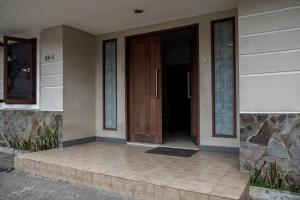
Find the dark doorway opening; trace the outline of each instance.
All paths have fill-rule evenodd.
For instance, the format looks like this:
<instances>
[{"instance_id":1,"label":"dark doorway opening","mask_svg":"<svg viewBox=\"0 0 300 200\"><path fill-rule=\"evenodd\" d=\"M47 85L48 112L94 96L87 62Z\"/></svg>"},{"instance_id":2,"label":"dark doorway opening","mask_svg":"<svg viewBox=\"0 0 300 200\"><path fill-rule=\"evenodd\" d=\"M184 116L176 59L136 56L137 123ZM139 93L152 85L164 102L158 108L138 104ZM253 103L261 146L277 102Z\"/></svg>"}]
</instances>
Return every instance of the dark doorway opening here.
<instances>
[{"instance_id":1,"label":"dark doorway opening","mask_svg":"<svg viewBox=\"0 0 300 200\"><path fill-rule=\"evenodd\" d=\"M161 35L161 51L162 73L162 113L163 143L167 145L185 147L197 147L192 143L191 126L191 83L191 71L193 64L193 51L196 35L194 29L185 29L183 30L179 30L163 33Z\"/></svg>"}]
</instances>

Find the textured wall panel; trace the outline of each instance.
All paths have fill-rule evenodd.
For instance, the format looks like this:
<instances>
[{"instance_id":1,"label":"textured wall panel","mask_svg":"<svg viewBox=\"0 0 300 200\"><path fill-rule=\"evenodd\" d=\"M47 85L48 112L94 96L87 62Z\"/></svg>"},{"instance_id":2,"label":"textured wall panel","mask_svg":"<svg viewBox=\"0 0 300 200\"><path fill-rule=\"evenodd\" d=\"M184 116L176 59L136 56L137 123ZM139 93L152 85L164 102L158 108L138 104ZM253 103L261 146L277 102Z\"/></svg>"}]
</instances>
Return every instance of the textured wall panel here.
<instances>
[{"instance_id":1,"label":"textured wall panel","mask_svg":"<svg viewBox=\"0 0 300 200\"><path fill-rule=\"evenodd\" d=\"M275 75L255 76L240 76L240 112L300 112L300 108L299 104L300 94L299 88L300 82L300 73L295 74L279 74Z\"/></svg>"},{"instance_id":2,"label":"textured wall panel","mask_svg":"<svg viewBox=\"0 0 300 200\"><path fill-rule=\"evenodd\" d=\"M273 31L300 27L300 6L293 9L280 11L281 12L276 12L264 14L263 15L251 16L243 18L243 17L239 19L239 34L241 35L257 33Z\"/></svg>"},{"instance_id":3,"label":"textured wall panel","mask_svg":"<svg viewBox=\"0 0 300 200\"><path fill-rule=\"evenodd\" d=\"M264 12L266 12L281 9L297 6L300 6L300 1L298 0L239 0L239 14L240 16L256 14Z\"/></svg>"},{"instance_id":4,"label":"textured wall panel","mask_svg":"<svg viewBox=\"0 0 300 200\"><path fill-rule=\"evenodd\" d=\"M44 110L55 110L62 111L63 109L63 87L59 87L55 88L42 88L41 91L41 99L42 97L41 105L41 109Z\"/></svg>"},{"instance_id":5,"label":"textured wall panel","mask_svg":"<svg viewBox=\"0 0 300 200\"><path fill-rule=\"evenodd\" d=\"M44 75L48 75L63 74L63 62L58 62L56 63L46 64L42 65L42 69L41 74Z\"/></svg>"},{"instance_id":6,"label":"textured wall panel","mask_svg":"<svg viewBox=\"0 0 300 200\"><path fill-rule=\"evenodd\" d=\"M262 73L279 72L283 72L296 71L300 70L300 49L299 51L270 53L266 54L254 55L249 56L245 55L246 56L240 56L240 68L239 70L240 74L251 74Z\"/></svg>"},{"instance_id":7,"label":"textured wall panel","mask_svg":"<svg viewBox=\"0 0 300 200\"><path fill-rule=\"evenodd\" d=\"M265 52L270 52L288 50L300 49L300 28L299 30L285 31L272 33L270 34L257 35L246 37L240 37L239 40L240 50L240 54L255 54Z\"/></svg>"},{"instance_id":8,"label":"textured wall panel","mask_svg":"<svg viewBox=\"0 0 300 200\"><path fill-rule=\"evenodd\" d=\"M63 87L63 75L61 74L59 75L52 75L42 76L41 81L41 86L42 88L49 87Z\"/></svg>"}]
</instances>

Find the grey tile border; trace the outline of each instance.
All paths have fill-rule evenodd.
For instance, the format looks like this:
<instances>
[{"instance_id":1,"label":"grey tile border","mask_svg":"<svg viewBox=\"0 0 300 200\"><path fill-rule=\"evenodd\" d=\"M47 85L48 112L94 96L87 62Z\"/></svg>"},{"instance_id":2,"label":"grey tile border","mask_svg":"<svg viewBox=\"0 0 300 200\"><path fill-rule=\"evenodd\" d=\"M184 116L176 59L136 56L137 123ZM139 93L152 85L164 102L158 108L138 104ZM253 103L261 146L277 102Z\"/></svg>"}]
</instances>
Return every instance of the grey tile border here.
<instances>
[{"instance_id":1,"label":"grey tile border","mask_svg":"<svg viewBox=\"0 0 300 200\"><path fill-rule=\"evenodd\" d=\"M126 139L118 138L104 137L96 136L96 141L110 142L113 143L126 144Z\"/></svg>"},{"instance_id":2,"label":"grey tile border","mask_svg":"<svg viewBox=\"0 0 300 200\"><path fill-rule=\"evenodd\" d=\"M93 136L91 137L81 138L79 139L63 141L59 141L59 146L62 147L67 147L90 142L98 141L114 143L122 144L126 144L126 140L121 138L102 137L98 136Z\"/></svg>"},{"instance_id":3,"label":"grey tile border","mask_svg":"<svg viewBox=\"0 0 300 200\"><path fill-rule=\"evenodd\" d=\"M75 145L82 144L90 142L94 142L95 140L95 136L91 136L93 137L80 138L80 139L71 140L63 141L59 141L59 146L64 147L74 146Z\"/></svg>"},{"instance_id":4,"label":"grey tile border","mask_svg":"<svg viewBox=\"0 0 300 200\"><path fill-rule=\"evenodd\" d=\"M79 138L81 139L63 141L59 141L59 146L63 147L67 147L85 143L97 141L114 143L121 144L127 144L126 139L120 138L105 137L97 136L91 136L93 137ZM215 146L201 145L200 147L200 151L218 152L225 153L237 153L237 155L240 151L239 147L229 147Z\"/></svg>"},{"instance_id":5,"label":"grey tile border","mask_svg":"<svg viewBox=\"0 0 300 200\"><path fill-rule=\"evenodd\" d=\"M229 147L215 146L201 145L200 147L200 151L216 152L225 153L234 153L238 154L240 151L239 147Z\"/></svg>"}]
</instances>

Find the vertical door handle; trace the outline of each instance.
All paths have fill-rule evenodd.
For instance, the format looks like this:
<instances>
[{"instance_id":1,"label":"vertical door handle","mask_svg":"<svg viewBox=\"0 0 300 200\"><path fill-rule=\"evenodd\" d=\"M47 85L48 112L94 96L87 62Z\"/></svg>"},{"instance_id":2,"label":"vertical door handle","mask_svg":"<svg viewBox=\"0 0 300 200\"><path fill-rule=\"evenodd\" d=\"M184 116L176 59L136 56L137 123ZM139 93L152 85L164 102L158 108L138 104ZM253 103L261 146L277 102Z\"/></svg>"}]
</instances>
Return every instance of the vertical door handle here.
<instances>
[{"instance_id":1,"label":"vertical door handle","mask_svg":"<svg viewBox=\"0 0 300 200\"><path fill-rule=\"evenodd\" d=\"M190 100L191 96L190 85L190 72L187 72L187 96Z\"/></svg>"},{"instance_id":2,"label":"vertical door handle","mask_svg":"<svg viewBox=\"0 0 300 200\"><path fill-rule=\"evenodd\" d=\"M155 72L155 97L158 98L158 69L156 69Z\"/></svg>"}]
</instances>

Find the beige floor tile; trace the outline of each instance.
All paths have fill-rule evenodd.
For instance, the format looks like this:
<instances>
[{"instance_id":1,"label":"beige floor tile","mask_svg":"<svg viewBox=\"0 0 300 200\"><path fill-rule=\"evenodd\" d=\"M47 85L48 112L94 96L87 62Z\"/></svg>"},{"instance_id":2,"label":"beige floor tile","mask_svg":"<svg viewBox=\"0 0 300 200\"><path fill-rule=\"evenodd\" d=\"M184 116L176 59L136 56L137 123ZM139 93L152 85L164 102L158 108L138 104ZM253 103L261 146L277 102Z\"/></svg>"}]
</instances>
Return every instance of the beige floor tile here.
<instances>
[{"instance_id":1,"label":"beige floor tile","mask_svg":"<svg viewBox=\"0 0 300 200\"><path fill-rule=\"evenodd\" d=\"M101 189L108 191L112 191L112 188L111 177L106 175L95 173L93 173L93 186L94 186Z\"/></svg>"},{"instance_id":2,"label":"beige floor tile","mask_svg":"<svg viewBox=\"0 0 300 200\"><path fill-rule=\"evenodd\" d=\"M35 161L27 159L24 159L23 162L23 168L24 172L29 173L33 175L35 175L34 163Z\"/></svg>"},{"instance_id":3,"label":"beige floor tile","mask_svg":"<svg viewBox=\"0 0 300 200\"><path fill-rule=\"evenodd\" d=\"M220 197L236 200L240 199L243 193L243 188L227 186L219 185L217 185L210 194L210 195Z\"/></svg>"},{"instance_id":4,"label":"beige floor tile","mask_svg":"<svg viewBox=\"0 0 300 200\"><path fill-rule=\"evenodd\" d=\"M47 173L49 178L58 179L56 180L61 180L61 167L59 165L53 164L48 164L47 167Z\"/></svg>"},{"instance_id":5,"label":"beige floor tile","mask_svg":"<svg viewBox=\"0 0 300 200\"><path fill-rule=\"evenodd\" d=\"M209 196L209 200L230 200L232 199L225 198L214 196Z\"/></svg>"},{"instance_id":6,"label":"beige floor tile","mask_svg":"<svg viewBox=\"0 0 300 200\"><path fill-rule=\"evenodd\" d=\"M111 178L112 186L112 190L117 193L122 194L120 195L132 196L132 184L130 180L123 179L115 177L113 177Z\"/></svg>"},{"instance_id":7,"label":"beige floor tile","mask_svg":"<svg viewBox=\"0 0 300 200\"><path fill-rule=\"evenodd\" d=\"M61 167L61 180L75 184L76 182L76 177L75 179L76 172L75 174L75 169L68 167Z\"/></svg>"},{"instance_id":8,"label":"beige floor tile","mask_svg":"<svg viewBox=\"0 0 300 200\"><path fill-rule=\"evenodd\" d=\"M47 170L47 163L39 161L36 161L35 164L35 175L40 176L48 177Z\"/></svg>"},{"instance_id":9,"label":"beige floor tile","mask_svg":"<svg viewBox=\"0 0 300 200\"><path fill-rule=\"evenodd\" d=\"M203 194L210 194L216 186L216 184L206 182L196 181L192 180L187 183L185 189L186 187L186 191L187 190Z\"/></svg>"},{"instance_id":10,"label":"beige floor tile","mask_svg":"<svg viewBox=\"0 0 300 200\"><path fill-rule=\"evenodd\" d=\"M18 156L14 158L14 165L15 169L22 171L23 169L23 158Z\"/></svg>"},{"instance_id":11,"label":"beige floor tile","mask_svg":"<svg viewBox=\"0 0 300 200\"><path fill-rule=\"evenodd\" d=\"M162 180L165 176L162 172L151 172L153 173L145 172L147 173L141 172L137 172L137 173L132 179L132 180L140 182L145 182L153 184L161 184Z\"/></svg>"},{"instance_id":12,"label":"beige floor tile","mask_svg":"<svg viewBox=\"0 0 300 200\"><path fill-rule=\"evenodd\" d=\"M188 184L189 180L183 179L182 176L174 175L168 175L168 176L164 178L157 183L158 184L162 186L168 187L170 188L185 189Z\"/></svg>"},{"instance_id":13,"label":"beige floor tile","mask_svg":"<svg viewBox=\"0 0 300 200\"><path fill-rule=\"evenodd\" d=\"M249 200L249 192L250 182L248 182L248 183L244 189L242 196L241 195L240 200Z\"/></svg>"},{"instance_id":14,"label":"beige floor tile","mask_svg":"<svg viewBox=\"0 0 300 200\"><path fill-rule=\"evenodd\" d=\"M162 186L157 186L156 184L155 189L155 200L180 200L180 190L175 189Z\"/></svg>"},{"instance_id":15,"label":"beige floor tile","mask_svg":"<svg viewBox=\"0 0 300 200\"><path fill-rule=\"evenodd\" d=\"M221 185L237 187L244 187L249 181L249 175L246 179L246 177L227 176L227 175L223 177L219 183Z\"/></svg>"},{"instance_id":16,"label":"beige floor tile","mask_svg":"<svg viewBox=\"0 0 300 200\"><path fill-rule=\"evenodd\" d=\"M140 182L132 181L132 189L133 197L137 199L144 200L154 200L155 194L155 189L153 184L144 183Z\"/></svg>"},{"instance_id":17,"label":"beige floor tile","mask_svg":"<svg viewBox=\"0 0 300 200\"><path fill-rule=\"evenodd\" d=\"M230 168L227 173L226 175L231 176L237 178L249 178L250 174L250 172L240 171L239 168Z\"/></svg>"},{"instance_id":18,"label":"beige floor tile","mask_svg":"<svg viewBox=\"0 0 300 200\"><path fill-rule=\"evenodd\" d=\"M16 158L27 160L27 162L16 161L17 168L23 169L25 171L35 173L34 167L34 163L29 161L37 161L36 168L37 174L41 174L39 170L44 168L37 162L45 162L54 168L48 167L47 176L59 176L59 179L73 183L76 183L76 178L81 183L108 190L112 190L127 195L134 195L138 196L142 194L140 191L151 191L150 187L135 184L135 181L158 186L153 190L158 192L155 196L160 195L160 192L167 195L163 198L168 198L169 194L172 198L179 198L179 190L204 194L218 194L213 196L217 198L221 193L225 197L238 196L238 190L244 189L250 176L239 171L239 160L238 155L232 154L226 154L200 151L192 157L187 158L150 154L144 152L151 147L146 147L129 145L98 142L95 142L66 148L61 148L22 155ZM223 192L222 186L227 187L233 181L235 182L230 186L237 186ZM193 193L183 193L183 198L193 198ZM76 170L79 172L76 177ZM175 188L178 190L171 190ZM159 186L165 186L160 188Z\"/></svg>"},{"instance_id":19,"label":"beige floor tile","mask_svg":"<svg viewBox=\"0 0 300 200\"><path fill-rule=\"evenodd\" d=\"M81 170L76 170L75 173L76 184L88 186L92 186L93 184L93 176L92 172L85 171Z\"/></svg>"},{"instance_id":20,"label":"beige floor tile","mask_svg":"<svg viewBox=\"0 0 300 200\"><path fill-rule=\"evenodd\" d=\"M209 174L201 173L199 175L195 175L191 180L201 181L202 182L206 182L210 183L217 184L222 180L223 176L217 176L213 174Z\"/></svg>"},{"instance_id":21,"label":"beige floor tile","mask_svg":"<svg viewBox=\"0 0 300 200\"><path fill-rule=\"evenodd\" d=\"M183 200L208 200L208 195L204 194L194 193L196 192L185 191L181 190L180 193L180 199Z\"/></svg>"}]
</instances>

